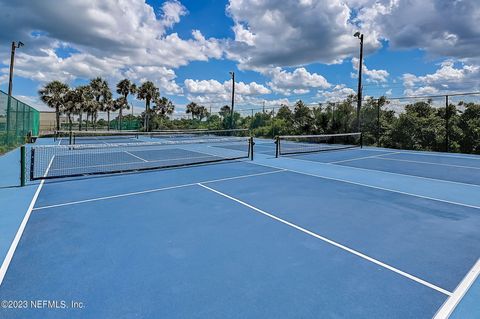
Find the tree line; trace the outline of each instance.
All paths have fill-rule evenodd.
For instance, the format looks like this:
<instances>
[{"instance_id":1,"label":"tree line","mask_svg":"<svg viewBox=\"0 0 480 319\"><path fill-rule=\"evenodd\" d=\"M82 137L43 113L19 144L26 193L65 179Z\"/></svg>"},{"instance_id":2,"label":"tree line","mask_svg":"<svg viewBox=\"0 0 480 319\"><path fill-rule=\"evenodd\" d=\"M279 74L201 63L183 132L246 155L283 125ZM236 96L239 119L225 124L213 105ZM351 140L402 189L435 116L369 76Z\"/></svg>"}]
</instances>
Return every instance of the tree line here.
<instances>
[{"instance_id":1,"label":"tree line","mask_svg":"<svg viewBox=\"0 0 480 319\"><path fill-rule=\"evenodd\" d=\"M114 99L107 81L99 77L93 79L87 84L71 88L66 84L59 81L52 81L41 88L38 92L41 100L48 106L54 109L56 114L56 129L60 131L60 115L63 114L68 118L69 125L71 130L74 121L73 117L78 116L78 130L88 130L89 124L91 128L96 129L99 112L106 112L108 124L110 121L110 113L118 111L118 117L119 127L122 127L123 111L131 108L128 102L129 95L136 97L137 99L145 101L145 110L142 114L143 123L143 127L147 128L151 126L149 119L157 117L164 118L173 113L175 107L171 101L165 97L161 97L159 90L152 81L147 81L138 86L128 79L124 79L117 83L116 88L116 93L120 96ZM133 114L129 117L135 117Z\"/></svg>"},{"instance_id":2,"label":"tree line","mask_svg":"<svg viewBox=\"0 0 480 319\"><path fill-rule=\"evenodd\" d=\"M39 92L41 98L46 104L55 109L57 116L57 129L60 129L59 118L60 114L65 114L71 126L75 114L79 119L79 129L90 127L95 128L98 118L98 112L106 112L109 123L111 111L119 111L114 123L121 123L124 116L122 111L130 108L127 99L132 96L145 101L145 111L140 115L128 115L128 119L134 119L138 121L141 130L146 131L157 129L193 129L197 128L214 129L249 128L254 136L273 137L278 135L327 134L356 132L358 127L356 120L356 98L353 94L340 102L332 103L321 103L314 106L307 106L301 99L292 106L282 105L276 109L243 116L237 112L231 113L230 106L224 105L217 113L209 113L206 107L193 102L186 105L185 112L190 115L191 119L171 119L175 106L169 99L160 96L159 90L152 82L147 81L138 86L127 79L117 82L116 89L119 97L114 99L106 81L100 78L94 78L89 84L71 88L56 80L44 86ZM469 102L448 103L448 106L439 107L430 100L405 103L395 110L387 106L390 102L385 96L376 99L370 98L364 101L360 115L360 129L363 133L364 144L390 148L435 151L447 151L480 154L480 104Z\"/></svg>"}]
</instances>

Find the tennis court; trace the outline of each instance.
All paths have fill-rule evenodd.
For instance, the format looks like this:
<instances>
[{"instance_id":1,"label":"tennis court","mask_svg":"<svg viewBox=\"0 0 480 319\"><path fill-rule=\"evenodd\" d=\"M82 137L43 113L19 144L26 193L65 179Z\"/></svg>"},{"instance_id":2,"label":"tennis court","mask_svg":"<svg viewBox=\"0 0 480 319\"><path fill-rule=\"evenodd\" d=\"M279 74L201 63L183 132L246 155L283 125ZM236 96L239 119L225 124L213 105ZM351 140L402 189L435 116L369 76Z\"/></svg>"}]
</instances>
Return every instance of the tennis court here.
<instances>
[{"instance_id":1,"label":"tennis court","mask_svg":"<svg viewBox=\"0 0 480 319\"><path fill-rule=\"evenodd\" d=\"M37 145L31 185L36 192L1 272L0 300L33 300L66 301L68 307L59 309L5 309L2 318L260 318L448 318L465 318L464 313L479 314L477 305L469 302L480 267L480 157L471 155L430 153L373 148L351 148L334 140L326 146L344 145L328 151L276 155L279 146L273 140L232 137L193 142L165 139L153 142L140 139L142 144ZM311 149L314 142L291 141L283 144L283 151L292 150L295 144ZM55 144L45 139L41 144Z\"/></svg>"}]
</instances>

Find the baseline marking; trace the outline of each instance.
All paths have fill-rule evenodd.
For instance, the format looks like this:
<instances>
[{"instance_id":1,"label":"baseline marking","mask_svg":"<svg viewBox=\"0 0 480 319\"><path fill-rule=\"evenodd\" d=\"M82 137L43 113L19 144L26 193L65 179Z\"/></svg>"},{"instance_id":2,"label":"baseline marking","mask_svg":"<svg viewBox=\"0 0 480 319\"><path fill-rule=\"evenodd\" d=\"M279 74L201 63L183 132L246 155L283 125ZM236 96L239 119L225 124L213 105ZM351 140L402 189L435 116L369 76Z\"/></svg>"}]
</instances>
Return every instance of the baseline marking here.
<instances>
[{"instance_id":1,"label":"baseline marking","mask_svg":"<svg viewBox=\"0 0 480 319\"><path fill-rule=\"evenodd\" d=\"M480 257L477 261L454 291L452 295L447 299L440 309L439 309L433 319L447 319L453 312L468 290L474 282L480 273Z\"/></svg>"},{"instance_id":2,"label":"baseline marking","mask_svg":"<svg viewBox=\"0 0 480 319\"><path fill-rule=\"evenodd\" d=\"M174 189L187 187L197 185L198 182L194 182L192 183L172 186L141 191L114 195L101 197L82 200L74 201L63 203L44 206L33 208L34 211L58 207L73 205L91 202L111 199L131 196L161 191ZM286 171L283 169L273 171L253 174L242 175L231 177L212 180L201 181L201 183L210 183L237 179L272 174Z\"/></svg>"},{"instance_id":3,"label":"baseline marking","mask_svg":"<svg viewBox=\"0 0 480 319\"><path fill-rule=\"evenodd\" d=\"M200 183L196 184L217 194L236 202L253 210L268 217L302 232L325 242L350 253L371 262L396 273L400 275L437 291L448 296L452 295L452 293L446 290L410 274L382 262L360 252L329 239L306 229L274 215L251 205L238 199L233 197L207 186Z\"/></svg>"},{"instance_id":4,"label":"baseline marking","mask_svg":"<svg viewBox=\"0 0 480 319\"><path fill-rule=\"evenodd\" d=\"M40 192L44 184L45 180L42 180L36 190L25 215L10 246L8 251L2 264L0 268L0 286L1 286L14 254L21 238L25 229L27 223L31 215L34 206L36 202ZM53 156L50 161L48 166L43 176L47 176L49 170L54 160L55 156Z\"/></svg>"}]
</instances>

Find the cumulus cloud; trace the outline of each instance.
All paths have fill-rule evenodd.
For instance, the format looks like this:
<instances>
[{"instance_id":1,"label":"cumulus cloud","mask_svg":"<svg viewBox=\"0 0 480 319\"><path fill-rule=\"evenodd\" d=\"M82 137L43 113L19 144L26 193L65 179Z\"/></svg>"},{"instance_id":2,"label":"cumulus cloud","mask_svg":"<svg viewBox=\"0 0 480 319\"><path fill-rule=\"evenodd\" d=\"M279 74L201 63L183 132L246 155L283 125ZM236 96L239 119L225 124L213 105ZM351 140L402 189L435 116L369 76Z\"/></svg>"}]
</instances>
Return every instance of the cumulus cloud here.
<instances>
[{"instance_id":1,"label":"cumulus cloud","mask_svg":"<svg viewBox=\"0 0 480 319\"><path fill-rule=\"evenodd\" d=\"M324 91L319 91L316 96L318 98L322 101L325 102L339 102L344 100L350 95L356 95L357 92L352 89L347 87L343 84L338 84L340 85L335 85L332 89L327 91L323 90Z\"/></svg>"},{"instance_id":2,"label":"cumulus cloud","mask_svg":"<svg viewBox=\"0 0 480 319\"><path fill-rule=\"evenodd\" d=\"M252 69L259 67L294 66L312 63L312 62L337 63L356 52L358 48L358 44L352 36L357 27L351 20L351 10L345 2L340 0L311 0L307 1L289 0L280 1L274 0L259 1L255 0L231 0L226 9L234 22L233 29L236 41L230 41L228 47L228 56L233 59L239 61L242 67ZM366 40L366 50L381 46L375 37L371 37Z\"/></svg>"},{"instance_id":3,"label":"cumulus cloud","mask_svg":"<svg viewBox=\"0 0 480 319\"><path fill-rule=\"evenodd\" d=\"M88 0L83 1L65 0L59 5L57 0L32 1L22 0L14 1L0 0L2 7L2 19L0 19L0 41L7 44L12 38L22 40L26 45L18 51L16 65L16 74L20 76L41 82L57 79L68 82L78 79L86 79L96 76L102 76L112 81L117 81L127 74L135 79L154 79L165 92L181 93L181 88L174 82L175 76L173 69L188 64L192 61L207 61L212 58L221 58L223 53L222 41L212 38L206 39L199 30L192 30L191 38L183 39L176 33L168 33L170 28L177 24L188 11L178 0L165 1L157 10L141 0L106 0L102 1ZM0 58L4 65L8 65L8 48L4 46L0 51Z\"/></svg>"},{"instance_id":4,"label":"cumulus cloud","mask_svg":"<svg viewBox=\"0 0 480 319\"><path fill-rule=\"evenodd\" d=\"M349 0L348 4L359 6L359 10L356 21L367 34L389 40L391 49L407 48L421 48L431 55L436 56L448 56L460 59L471 58L478 60L478 44L480 40L480 29L477 22L480 15L480 6L478 0L465 0L459 1L437 0L407 1L389 0L380 0L376 1L367 1L363 3L355 3Z\"/></svg>"},{"instance_id":5,"label":"cumulus cloud","mask_svg":"<svg viewBox=\"0 0 480 319\"><path fill-rule=\"evenodd\" d=\"M229 105L231 100L231 94L232 82L231 80L221 83L218 81L212 79L208 80L197 80L187 79L184 82L188 100L194 102L211 106L214 105L219 106L227 104ZM235 82L235 101L237 105L260 105L265 100L260 96L272 93L271 90L261 84L254 82L247 83L241 82Z\"/></svg>"},{"instance_id":6,"label":"cumulus cloud","mask_svg":"<svg viewBox=\"0 0 480 319\"><path fill-rule=\"evenodd\" d=\"M125 77L140 83L149 80L153 82L159 88L161 93L174 94L182 94L183 92L182 88L175 82L176 75L174 71L170 69L164 67L154 66L133 66L121 74Z\"/></svg>"},{"instance_id":7,"label":"cumulus cloud","mask_svg":"<svg viewBox=\"0 0 480 319\"><path fill-rule=\"evenodd\" d=\"M366 65L364 63L362 71L363 75L365 75L366 79L367 82L378 83L383 83L387 82L387 81L389 74L386 70L379 70L371 69L373 70L368 69ZM354 69L358 72L359 68L359 59L357 58L352 58L352 64ZM351 77L354 78L358 78L358 74L356 73L351 73Z\"/></svg>"},{"instance_id":8,"label":"cumulus cloud","mask_svg":"<svg viewBox=\"0 0 480 319\"><path fill-rule=\"evenodd\" d=\"M264 70L263 74L271 77L271 81L267 83L274 92L286 95L290 95L292 92L296 94L305 94L310 92L310 89L329 88L331 85L323 76L316 73L310 73L304 68L296 68L293 72L289 72L278 67L268 70Z\"/></svg>"},{"instance_id":9,"label":"cumulus cloud","mask_svg":"<svg viewBox=\"0 0 480 319\"><path fill-rule=\"evenodd\" d=\"M231 95L232 80L226 81L222 84L216 80L196 80L188 79L184 81L186 90L191 94L204 94L227 95ZM235 82L235 90L236 94L241 95L259 95L272 93L269 89L262 85L255 82L248 83L240 82Z\"/></svg>"},{"instance_id":10,"label":"cumulus cloud","mask_svg":"<svg viewBox=\"0 0 480 319\"><path fill-rule=\"evenodd\" d=\"M434 73L421 76L417 76L413 74L407 73L403 75L403 83L405 88L404 93L406 95L422 95L456 91L475 91L480 89L480 66L469 64L462 64L457 67L453 61L448 60L441 63L439 68Z\"/></svg>"}]
</instances>

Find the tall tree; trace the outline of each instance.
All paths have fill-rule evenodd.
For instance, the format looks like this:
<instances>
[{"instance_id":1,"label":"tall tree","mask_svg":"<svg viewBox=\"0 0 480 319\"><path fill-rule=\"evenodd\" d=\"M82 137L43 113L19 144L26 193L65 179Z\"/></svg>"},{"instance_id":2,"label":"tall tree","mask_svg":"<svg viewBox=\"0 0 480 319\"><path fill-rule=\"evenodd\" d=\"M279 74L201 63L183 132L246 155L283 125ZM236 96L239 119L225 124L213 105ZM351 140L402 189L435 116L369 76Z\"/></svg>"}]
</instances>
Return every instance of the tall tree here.
<instances>
[{"instance_id":1,"label":"tall tree","mask_svg":"<svg viewBox=\"0 0 480 319\"><path fill-rule=\"evenodd\" d=\"M153 107L153 112L154 112L157 119L159 119L160 123L159 124L159 128L162 128L164 120L170 115L173 114L175 107L173 103L168 98L164 97L158 97L158 98L154 100L155 105Z\"/></svg>"},{"instance_id":2,"label":"tall tree","mask_svg":"<svg viewBox=\"0 0 480 319\"><path fill-rule=\"evenodd\" d=\"M122 112L123 108L128 109L128 95L130 94L134 95L137 91L137 88L135 84L131 82L127 79L124 79L119 82L116 87L118 87L117 88L116 92L121 95L124 99L125 103L124 103L120 106L119 113L119 124L121 130L122 128L122 120L123 116Z\"/></svg>"},{"instance_id":3,"label":"tall tree","mask_svg":"<svg viewBox=\"0 0 480 319\"><path fill-rule=\"evenodd\" d=\"M198 108L198 104L194 102L190 102L186 107L186 112L187 114L191 114L193 120L197 114Z\"/></svg>"},{"instance_id":4,"label":"tall tree","mask_svg":"<svg viewBox=\"0 0 480 319\"><path fill-rule=\"evenodd\" d=\"M59 81L52 81L39 90L38 92L41 100L50 107L55 109L56 117L56 129L60 131L60 113L62 112L62 108L64 103L64 96L68 93L69 89L68 85L63 83Z\"/></svg>"},{"instance_id":5,"label":"tall tree","mask_svg":"<svg viewBox=\"0 0 480 319\"><path fill-rule=\"evenodd\" d=\"M88 131L88 116L91 110L95 107L96 103L91 87L88 85L85 85L77 87L77 89L80 95L81 100L81 104L79 108L79 129L81 132L82 128L83 118L83 113L85 112L87 116L86 123L86 128Z\"/></svg>"},{"instance_id":6,"label":"tall tree","mask_svg":"<svg viewBox=\"0 0 480 319\"><path fill-rule=\"evenodd\" d=\"M219 114L224 118L230 115L231 115L231 113L230 106L226 105L225 105L221 107Z\"/></svg>"},{"instance_id":7,"label":"tall tree","mask_svg":"<svg viewBox=\"0 0 480 319\"><path fill-rule=\"evenodd\" d=\"M209 116L209 113L206 107L201 105L198 105L196 111L196 115L201 121L204 118Z\"/></svg>"},{"instance_id":8,"label":"tall tree","mask_svg":"<svg viewBox=\"0 0 480 319\"><path fill-rule=\"evenodd\" d=\"M93 94L97 103L96 107L93 108L92 113L92 118L94 130L96 127L96 123L98 115L98 111L104 110L107 101L111 98L112 94L109 88L107 81L103 80L100 76L90 81L90 85Z\"/></svg>"},{"instance_id":9,"label":"tall tree","mask_svg":"<svg viewBox=\"0 0 480 319\"><path fill-rule=\"evenodd\" d=\"M144 130L147 131L149 130L149 118L151 100L152 101L156 99L160 96L159 90L154 84L154 83L150 81L146 81L138 88L137 95L138 99L143 100L145 100L145 109L144 126Z\"/></svg>"},{"instance_id":10,"label":"tall tree","mask_svg":"<svg viewBox=\"0 0 480 319\"><path fill-rule=\"evenodd\" d=\"M307 134L313 131L314 127L314 120L311 109L306 106L303 102L300 100L295 103L293 117L293 123L296 130L298 134Z\"/></svg>"},{"instance_id":11,"label":"tall tree","mask_svg":"<svg viewBox=\"0 0 480 319\"><path fill-rule=\"evenodd\" d=\"M72 116L79 113L80 106L81 101L81 97L78 90L76 89L72 89L74 90L69 90L64 96L63 111L67 116L69 124L69 130L72 131L73 125L73 123Z\"/></svg>"}]
</instances>

